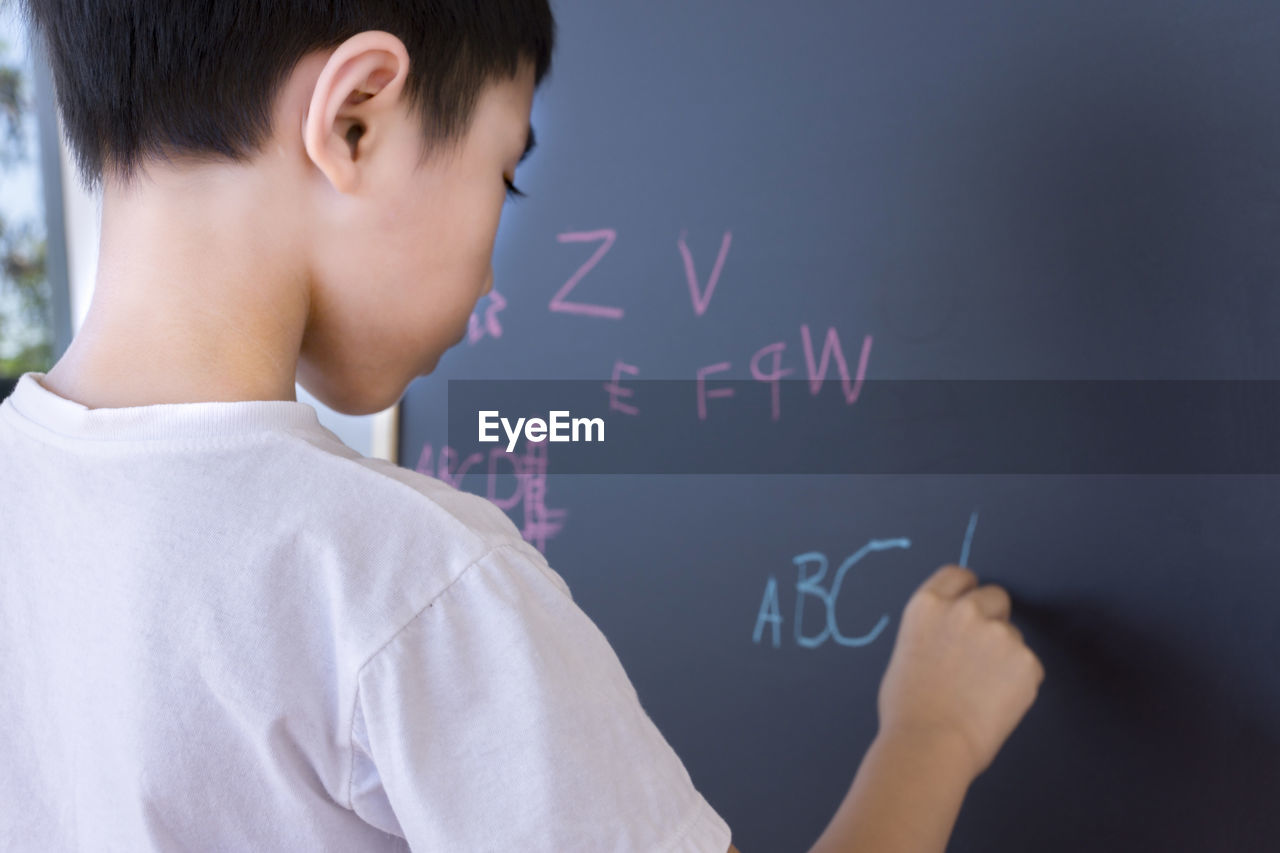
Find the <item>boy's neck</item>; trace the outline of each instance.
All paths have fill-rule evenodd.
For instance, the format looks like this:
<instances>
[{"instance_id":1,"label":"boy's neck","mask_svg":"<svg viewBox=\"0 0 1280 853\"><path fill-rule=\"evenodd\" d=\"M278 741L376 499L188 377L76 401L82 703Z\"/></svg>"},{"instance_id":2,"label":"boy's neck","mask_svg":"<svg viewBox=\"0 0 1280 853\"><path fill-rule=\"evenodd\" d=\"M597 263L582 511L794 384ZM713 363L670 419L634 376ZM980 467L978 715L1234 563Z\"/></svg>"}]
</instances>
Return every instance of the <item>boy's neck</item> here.
<instances>
[{"instance_id":1,"label":"boy's neck","mask_svg":"<svg viewBox=\"0 0 1280 853\"><path fill-rule=\"evenodd\" d=\"M216 165L176 176L171 171L127 194L109 188L104 194L100 250L94 295L84 323L67 351L42 381L52 392L93 409L183 402L294 399L299 349L309 310L307 289L288 228L290 219L277 200L284 194L268 192L269 173ZM239 169L234 177L219 172Z\"/></svg>"}]
</instances>

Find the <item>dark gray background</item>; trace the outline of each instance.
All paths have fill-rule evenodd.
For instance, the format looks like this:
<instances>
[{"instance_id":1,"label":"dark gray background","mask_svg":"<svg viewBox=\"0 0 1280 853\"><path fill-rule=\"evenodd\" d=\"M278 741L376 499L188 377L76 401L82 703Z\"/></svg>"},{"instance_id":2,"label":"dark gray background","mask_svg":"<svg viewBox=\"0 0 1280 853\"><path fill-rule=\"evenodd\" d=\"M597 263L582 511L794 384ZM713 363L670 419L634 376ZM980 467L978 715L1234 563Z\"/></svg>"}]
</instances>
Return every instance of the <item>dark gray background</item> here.
<instances>
[{"instance_id":1,"label":"dark gray background","mask_svg":"<svg viewBox=\"0 0 1280 853\"><path fill-rule=\"evenodd\" d=\"M719 0L632 3L556 2L562 35L554 73L534 104L539 148L516 176L529 197L508 209L498 241L496 289L507 299L501 338L462 344L405 396L399 459L413 468L426 443L443 443L446 378L607 378L618 358L639 367L641 379L690 379L705 365L732 362L721 378L744 378L753 352L784 340L783 365L805 375L799 328L807 323L818 342L833 325L853 363L864 335L874 335L867 376L883 379L1280 379L1280 8L1273 2L877 2L789 4ZM1280 834L1280 678L1274 666L1280 641L1280 483L1269 477L706 477L552 477L546 502L569 513L545 553L618 652L644 703L744 852L806 849L829 820L876 728L876 693L906 597L940 563L957 560L970 512L980 509L970 562L983 578L1004 583L1014 596L1014 618L1048 671L1039 701L968 795L950 851L1271 850ZM873 553L846 575L836 609L843 633L862 634L888 613L888 629L865 647L795 643L796 556L821 550L835 567L870 540L908 537L911 547ZM619 321L550 312L547 303L598 245L558 242L559 233L616 228L617 242L570 298L624 308ZM734 240L706 314L694 313L676 241L683 231L704 283L726 229ZM769 577L777 579L783 623L780 648L752 636ZM768 410L718 399L719 411L766 418ZM803 631L817 633L820 601L807 598ZM483 493L485 480L469 476L462 487Z\"/></svg>"}]
</instances>

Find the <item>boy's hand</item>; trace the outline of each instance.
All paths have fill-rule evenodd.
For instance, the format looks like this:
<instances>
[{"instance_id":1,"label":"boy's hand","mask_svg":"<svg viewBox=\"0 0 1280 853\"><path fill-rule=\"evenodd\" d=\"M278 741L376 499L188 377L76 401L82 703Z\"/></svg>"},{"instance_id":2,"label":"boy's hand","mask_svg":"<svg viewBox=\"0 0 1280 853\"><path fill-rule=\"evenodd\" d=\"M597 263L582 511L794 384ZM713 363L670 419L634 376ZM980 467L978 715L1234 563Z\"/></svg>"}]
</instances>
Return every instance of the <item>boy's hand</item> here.
<instances>
[{"instance_id":1,"label":"boy's hand","mask_svg":"<svg viewBox=\"0 0 1280 853\"><path fill-rule=\"evenodd\" d=\"M970 779L985 770L1034 700L1045 673L1039 661L1022 640L1021 632L1009 622L1010 598L1003 588L992 584L980 586L971 570L950 564L937 570L908 600L878 699L881 736L954 741L961 745L957 752L969 760Z\"/></svg>"}]
</instances>

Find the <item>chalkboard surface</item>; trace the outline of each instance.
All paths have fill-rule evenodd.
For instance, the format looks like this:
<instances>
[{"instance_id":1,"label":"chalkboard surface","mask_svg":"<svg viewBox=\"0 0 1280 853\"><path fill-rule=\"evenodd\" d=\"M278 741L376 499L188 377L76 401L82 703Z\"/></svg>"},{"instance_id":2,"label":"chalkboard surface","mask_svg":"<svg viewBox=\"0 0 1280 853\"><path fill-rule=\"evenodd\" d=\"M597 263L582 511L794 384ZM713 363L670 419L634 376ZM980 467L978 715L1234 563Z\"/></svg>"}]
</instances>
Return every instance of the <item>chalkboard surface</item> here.
<instances>
[{"instance_id":1,"label":"chalkboard surface","mask_svg":"<svg viewBox=\"0 0 1280 853\"><path fill-rule=\"evenodd\" d=\"M450 451L445 418L448 379L593 379L635 389L616 416L644 419L644 380L747 380L788 370L791 381L825 376L824 395L877 379L987 380L1271 380L1280 378L1280 5L1239 0L783 3L730 0L628 3L560 0L557 65L533 107L538 148L516 177L529 198L511 204L498 236L495 292L477 308L468 338L404 396L398 460L499 501L559 572L614 646L648 710L745 852L805 850L830 819L876 729L876 693L907 596L937 565L961 559L1012 592L1015 620L1048 673L1036 705L967 795L950 851L1255 851L1280 849L1280 483L1272 476L815 475L555 476L555 445L527 451L520 483ZM758 397L709 398L707 417L771 418L767 384Z\"/></svg>"}]
</instances>

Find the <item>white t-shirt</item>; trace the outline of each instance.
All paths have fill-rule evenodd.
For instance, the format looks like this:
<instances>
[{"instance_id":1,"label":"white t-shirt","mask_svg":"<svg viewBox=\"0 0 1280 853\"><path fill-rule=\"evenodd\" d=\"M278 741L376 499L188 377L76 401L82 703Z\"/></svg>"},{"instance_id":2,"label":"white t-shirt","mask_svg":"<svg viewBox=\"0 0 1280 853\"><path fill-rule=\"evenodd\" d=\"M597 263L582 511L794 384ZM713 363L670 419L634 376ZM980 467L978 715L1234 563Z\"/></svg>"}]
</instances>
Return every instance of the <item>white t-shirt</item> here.
<instances>
[{"instance_id":1,"label":"white t-shirt","mask_svg":"<svg viewBox=\"0 0 1280 853\"><path fill-rule=\"evenodd\" d=\"M0 408L0 847L14 851L149 851L689 851L725 853L731 834L646 713L608 640L573 601L567 585L495 505L421 474L356 452L320 424L312 406L296 401L207 402L93 410L54 394L28 372Z\"/></svg>"}]
</instances>

